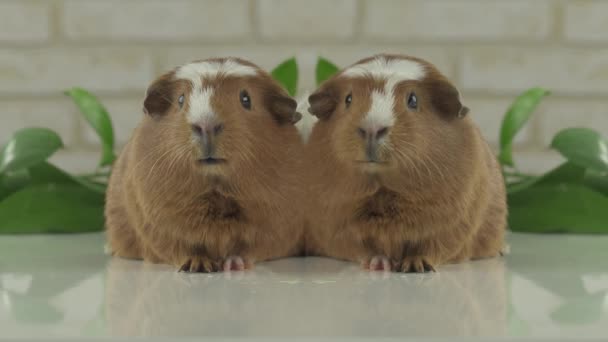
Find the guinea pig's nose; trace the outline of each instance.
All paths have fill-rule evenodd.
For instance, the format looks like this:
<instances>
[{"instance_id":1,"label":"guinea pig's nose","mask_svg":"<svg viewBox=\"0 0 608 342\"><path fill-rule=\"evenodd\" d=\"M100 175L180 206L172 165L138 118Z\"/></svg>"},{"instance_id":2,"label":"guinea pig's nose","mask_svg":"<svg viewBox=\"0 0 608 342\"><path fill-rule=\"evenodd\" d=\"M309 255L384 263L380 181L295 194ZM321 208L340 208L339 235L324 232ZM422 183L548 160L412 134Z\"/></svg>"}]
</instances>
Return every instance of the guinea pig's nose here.
<instances>
[{"instance_id":1,"label":"guinea pig's nose","mask_svg":"<svg viewBox=\"0 0 608 342\"><path fill-rule=\"evenodd\" d=\"M359 127L357 130L358 135L363 139L365 140L369 140L369 139L377 141L381 139L387 135L389 130L389 127L367 128Z\"/></svg>"},{"instance_id":2,"label":"guinea pig's nose","mask_svg":"<svg viewBox=\"0 0 608 342\"><path fill-rule=\"evenodd\" d=\"M207 123L203 124L193 124L192 127L193 135L198 139L200 143L200 147L203 154L203 158L208 158L213 157L215 153L216 141L217 136L222 132L224 128L223 124L219 123Z\"/></svg>"},{"instance_id":3,"label":"guinea pig's nose","mask_svg":"<svg viewBox=\"0 0 608 342\"><path fill-rule=\"evenodd\" d=\"M216 136L220 134L223 130L224 128L223 124L219 123L215 124L192 124L192 130L194 134L198 137L202 137L206 135L211 136Z\"/></svg>"},{"instance_id":4,"label":"guinea pig's nose","mask_svg":"<svg viewBox=\"0 0 608 342\"><path fill-rule=\"evenodd\" d=\"M380 139L384 138L388 133L389 129L388 127L368 128L359 127L357 130L358 135L365 141L365 151L367 160L371 162L378 162L378 151L379 143Z\"/></svg>"}]
</instances>

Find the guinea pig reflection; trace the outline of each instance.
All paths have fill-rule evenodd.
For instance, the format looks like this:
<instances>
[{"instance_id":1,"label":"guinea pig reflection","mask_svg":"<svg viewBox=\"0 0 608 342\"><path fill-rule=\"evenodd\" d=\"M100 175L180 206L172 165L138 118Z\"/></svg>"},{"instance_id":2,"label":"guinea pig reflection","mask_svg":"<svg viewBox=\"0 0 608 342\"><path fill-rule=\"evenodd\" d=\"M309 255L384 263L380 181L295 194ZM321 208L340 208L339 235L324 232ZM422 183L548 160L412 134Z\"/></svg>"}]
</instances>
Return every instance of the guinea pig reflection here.
<instances>
[{"instance_id":1,"label":"guinea pig reflection","mask_svg":"<svg viewBox=\"0 0 608 342\"><path fill-rule=\"evenodd\" d=\"M470 264L450 265L436 276L414 275L406 277L393 273L386 279L375 279L372 274L360 270L354 265L334 260L321 258L286 259L258 266L255 270L244 274L242 278L227 278L224 273L200 277L167 272L155 266L114 258L108 268L106 292L106 315L109 334L117 336L144 336L151 335L174 336L340 336L484 336L505 334L507 301L504 263L499 259L481 261ZM299 270L284 274L283 270Z\"/></svg>"}]
</instances>

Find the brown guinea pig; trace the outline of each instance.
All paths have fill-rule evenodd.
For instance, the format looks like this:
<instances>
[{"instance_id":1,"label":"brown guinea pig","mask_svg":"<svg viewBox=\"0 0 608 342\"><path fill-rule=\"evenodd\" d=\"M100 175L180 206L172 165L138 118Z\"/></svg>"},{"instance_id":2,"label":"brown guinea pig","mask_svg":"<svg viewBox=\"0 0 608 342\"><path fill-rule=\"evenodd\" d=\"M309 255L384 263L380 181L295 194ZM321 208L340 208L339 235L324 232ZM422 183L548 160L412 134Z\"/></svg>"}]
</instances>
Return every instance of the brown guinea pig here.
<instances>
[{"instance_id":1,"label":"brown guinea pig","mask_svg":"<svg viewBox=\"0 0 608 342\"><path fill-rule=\"evenodd\" d=\"M306 235L307 253L361 262L364 268L375 270L392 270L400 272L429 272L441 264L500 255L503 247L507 213L504 183L496 159L462 104L457 89L431 64L421 59L398 55L378 55L360 61L340 72L325 82L309 98L309 112L318 118L307 143L305 155L310 193L308 202L309 224Z\"/></svg>"},{"instance_id":2,"label":"brown guinea pig","mask_svg":"<svg viewBox=\"0 0 608 342\"><path fill-rule=\"evenodd\" d=\"M296 111L297 104L269 74L250 62L234 58L204 60L184 65L163 75L149 86L143 106L144 116L114 167L108 191L106 208L107 234L111 253L120 257L142 259L150 262L170 264L188 272L211 272L225 270L243 270L255 262L299 254L302 230L298 224L297 213L290 200L301 187L297 185L296 163L301 157L301 141L294 124L301 118Z\"/></svg>"}]
</instances>

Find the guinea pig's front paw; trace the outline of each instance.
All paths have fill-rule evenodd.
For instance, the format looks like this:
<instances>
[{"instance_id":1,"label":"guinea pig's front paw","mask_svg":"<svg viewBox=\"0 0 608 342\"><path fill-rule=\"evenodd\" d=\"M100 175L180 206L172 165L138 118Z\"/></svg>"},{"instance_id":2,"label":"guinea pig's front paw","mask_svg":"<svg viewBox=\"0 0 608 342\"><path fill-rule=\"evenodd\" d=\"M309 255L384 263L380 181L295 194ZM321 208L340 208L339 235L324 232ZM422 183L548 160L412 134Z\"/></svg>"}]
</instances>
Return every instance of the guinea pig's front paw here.
<instances>
[{"instance_id":1,"label":"guinea pig's front paw","mask_svg":"<svg viewBox=\"0 0 608 342\"><path fill-rule=\"evenodd\" d=\"M405 256L401 262L396 265L395 271L399 272L410 273L417 273L436 272L435 268L433 263L426 258L422 256Z\"/></svg>"},{"instance_id":2,"label":"guinea pig's front paw","mask_svg":"<svg viewBox=\"0 0 608 342\"><path fill-rule=\"evenodd\" d=\"M250 263L246 263L241 256L230 256L224 260L223 265L223 270L224 272L235 271L243 271L247 268L251 268Z\"/></svg>"},{"instance_id":3,"label":"guinea pig's front paw","mask_svg":"<svg viewBox=\"0 0 608 342\"><path fill-rule=\"evenodd\" d=\"M378 256L374 256L370 258L366 259L362 262L362 267L367 270L374 271L391 271L391 262L389 258L385 256L380 255Z\"/></svg>"},{"instance_id":4,"label":"guinea pig's front paw","mask_svg":"<svg viewBox=\"0 0 608 342\"><path fill-rule=\"evenodd\" d=\"M182 265L179 270L179 272L196 273L207 273L218 272L223 270L223 263L219 260L213 260L207 257L201 256L195 256L187 259Z\"/></svg>"}]
</instances>

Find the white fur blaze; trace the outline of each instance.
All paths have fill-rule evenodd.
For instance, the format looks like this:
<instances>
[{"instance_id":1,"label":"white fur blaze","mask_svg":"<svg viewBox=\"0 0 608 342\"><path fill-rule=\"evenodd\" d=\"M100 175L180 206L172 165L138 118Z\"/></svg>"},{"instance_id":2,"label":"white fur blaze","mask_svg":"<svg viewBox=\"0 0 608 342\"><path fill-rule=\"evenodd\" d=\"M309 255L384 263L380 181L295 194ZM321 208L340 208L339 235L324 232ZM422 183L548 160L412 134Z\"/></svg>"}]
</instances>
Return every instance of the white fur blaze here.
<instances>
[{"instance_id":1,"label":"white fur blaze","mask_svg":"<svg viewBox=\"0 0 608 342\"><path fill-rule=\"evenodd\" d=\"M213 95L213 88L206 88L202 90L193 91L190 96L189 105L190 103L189 111L187 114L188 121L191 123L204 124L212 120L215 114L211 107L211 99Z\"/></svg>"},{"instance_id":2,"label":"white fur blaze","mask_svg":"<svg viewBox=\"0 0 608 342\"><path fill-rule=\"evenodd\" d=\"M257 75L257 70L253 67L241 64L237 61L232 59L227 59L223 61L205 61L192 63L184 65L178 68L176 72L176 78L183 79L191 81L194 87L202 88L202 79L216 77L220 75L229 76L253 76Z\"/></svg>"},{"instance_id":3,"label":"white fur blaze","mask_svg":"<svg viewBox=\"0 0 608 342\"><path fill-rule=\"evenodd\" d=\"M376 79L387 79L386 89L392 91L395 85L400 82L406 80L420 80L424 78L426 73L423 65L415 61L406 59L396 59L388 60L381 56L379 56L368 62L355 65L344 71L343 75L350 77L360 77L371 76Z\"/></svg>"},{"instance_id":4,"label":"white fur blaze","mask_svg":"<svg viewBox=\"0 0 608 342\"><path fill-rule=\"evenodd\" d=\"M393 126L395 119L393 114L394 98L391 93L382 93L374 90L371 94L371 106L369 111L363 119L362 124L363 127L371 128L377 130L385 127L389 127Z\"/></svg>"},{"instance_id":5,"label":"white fur blaze","mask_svg":"<svg viewBox=\"0 0 608 342\"><path fill-rule=\"evenodd\" d=\"M213 118L214 113L211 107L211 99L213 95L213 88L207 88L203 89L203 79L209 79L221 76L255 76L258 72L256 68L246 65L244 65L233 59L228 59L221 61L205 61L187 64L178 68L175 75L176 79L182 79L190 81L192 85L192 91L189 98L189 110L187 116L190 123L204 123Z\"/></svg>"},{"instance_id":6,"label":"white fur blaze","mask_svg":"<svg viewBox=\"0 0 608 342\"><path fill-rule=\"evenodd\" d=\"M306 143L308 140L314 126L319 119L308 111L309 107L309 103L308 101L309 93L306 93L298 99L298 103L296 111L302 114L302 119L298 121L295 125L300 135L303 142Z\"/></svg>"},{"instance_id":7,"label":"white fur blaze","mask_svg":"<svg viewBox=\"0 0 608 342\"><path fill-rule=\"evenodd\" d=\"M371 106L369 111L363 120L362 125L366 127L378 129L392 126L395 120L393 112L394 100L394 89L397 84L403 81L412 80L422 80L426 74L424 65L412 60L404 59L395 59L389 60L384 57L380 56L368 62L355 65L345 70L343 75L347 77L371 77L376 80L385 80L384 93L375 91L370 94L371 98Z\"/></svg>"}]
</instances>

